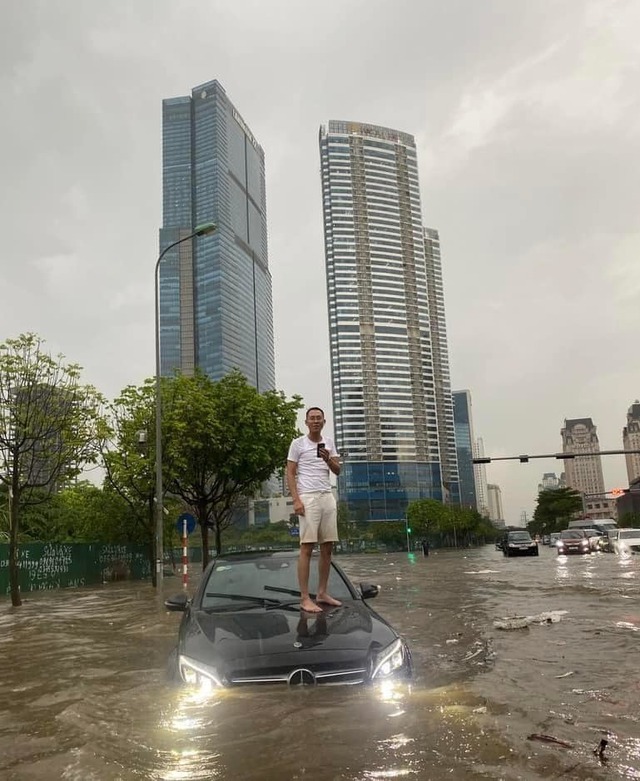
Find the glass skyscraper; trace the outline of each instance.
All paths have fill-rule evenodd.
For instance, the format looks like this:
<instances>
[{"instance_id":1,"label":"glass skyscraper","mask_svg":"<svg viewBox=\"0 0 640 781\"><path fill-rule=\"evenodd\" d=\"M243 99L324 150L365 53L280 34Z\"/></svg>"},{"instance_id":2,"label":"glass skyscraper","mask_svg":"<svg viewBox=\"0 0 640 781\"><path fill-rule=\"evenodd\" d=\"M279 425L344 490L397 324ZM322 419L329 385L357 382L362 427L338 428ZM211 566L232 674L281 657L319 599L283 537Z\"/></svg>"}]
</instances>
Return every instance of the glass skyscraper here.
<instances>
[{"instance_id":1,"label":"glass skyscraper","mask_svg":"<svg viewBox=\"0 0 640 781\"><path fill-rule=\"evenodd\" d=\"M264 152L219 83L212 81L193 88L190 96L163 100L163 225L160 231L160 251L178 239L191 233L197 224L212 221L218 226L214 234L182 243L168 252L160 265L160 325L161 373L168 376L176 370L191 374L197 366L212 379L217 380L233 369L239 369L260 392L275 387L274 350L271 277L268 265Z\"/></svg>"},{"instance_id":2,"label":"glass skyscraper","mask_svg":"<svg viewBox=\"0 0 640 781\"><path fill-rule=\"evenodd\" d=\"M340 497L356 520L391 520L404 518L409 501L421 498L443 499L425 251L415 142L413 136L396 130L357 122L331 121L320 129L320 145L334 424L337 448L343 453L343 467L338 484Z\"/></svg>"},{"instance_id":3,"label":"glass skyscraper","mask_svg":"<svg viewBox=\"0 0 640 781\"><path fill-rule=\"evenodd\" d=\"M455 435L459 477L460 504L471 509L477 509L477 499L473 458L474 435L471 396L469 390L453 391Z\"/></svg>"}]
</instances>

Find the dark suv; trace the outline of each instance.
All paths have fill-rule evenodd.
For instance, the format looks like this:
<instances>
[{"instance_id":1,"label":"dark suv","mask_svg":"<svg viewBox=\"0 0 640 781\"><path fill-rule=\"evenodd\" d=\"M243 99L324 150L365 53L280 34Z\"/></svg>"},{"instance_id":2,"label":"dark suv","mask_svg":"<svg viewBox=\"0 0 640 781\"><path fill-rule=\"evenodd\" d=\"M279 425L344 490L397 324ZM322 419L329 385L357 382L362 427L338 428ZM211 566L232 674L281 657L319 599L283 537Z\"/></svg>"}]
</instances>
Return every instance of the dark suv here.
<instances>
[{"instance_id":1,"label":"dark suv","mask_svg":"<svg viewBox=\"0 0 640 781\"><path fill-rule=\"evenodd\" d=\"M510 531L502 538L502 546L503 554L508 557L522 555L539 556L538 544L531 537L528 531Z\"/></svg>"}]
</instances>

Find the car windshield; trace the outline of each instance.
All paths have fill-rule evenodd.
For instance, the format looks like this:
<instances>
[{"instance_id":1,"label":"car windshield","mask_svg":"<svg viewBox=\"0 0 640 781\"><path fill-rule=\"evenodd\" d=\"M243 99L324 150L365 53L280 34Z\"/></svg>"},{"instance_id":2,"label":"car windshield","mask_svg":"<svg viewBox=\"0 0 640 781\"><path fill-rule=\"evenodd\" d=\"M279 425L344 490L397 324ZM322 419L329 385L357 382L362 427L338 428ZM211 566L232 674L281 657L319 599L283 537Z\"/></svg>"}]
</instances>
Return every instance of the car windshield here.
<instances>
[{"instance_id":1,"label":"car windshield","mask_svg":"<svg viewBox=\"0 0 640 781\"><path fill-rule=\"evenodd\" d=\"M564 540L569 539L581 539L585 538L585 534L583 530L579 530L567 530L561 532L560 538Z\"/></svg>"},{"instance_id":2,"label":"car windshield","mask_svg":"<svg viewBox=\"0 0 640 781\"><path fill-rule=\"evenodd\" d=\"M529 532L513 532L509 534L508 540L513 541L520 542L525 541L530 541L531 539Z\"/></svg>"},{"instance_id":3,"label":"car windshield","mask_svg":"<svg viewBox=\"0 0 640 781\"><path fill-rule=\"evenodd\" d=\"M619 534L619 539L625 539L640 538L640 529L627 529L625 530L621 530Z\"/></svg>"},{"instance_id":4,"label":"car windshield","mask_svg":"<svg viewBox=\"0 0 640 781\"><path fill-rule=\"evenodd\" d=\"M243 598L247 604L263 604L267 606L280 602L298 602L300 595L297 574L297 558L264 557L252 559L222 559L217 562L208 579L202 601L203 609L232 605L240 608ZM353 599L348 587L336 569L332 566L329 582L329 593L341 601ZM309 587L312 597L316 595L318 580L318 560L314 557L311 562Z\"/></svg>"}]
</instances>

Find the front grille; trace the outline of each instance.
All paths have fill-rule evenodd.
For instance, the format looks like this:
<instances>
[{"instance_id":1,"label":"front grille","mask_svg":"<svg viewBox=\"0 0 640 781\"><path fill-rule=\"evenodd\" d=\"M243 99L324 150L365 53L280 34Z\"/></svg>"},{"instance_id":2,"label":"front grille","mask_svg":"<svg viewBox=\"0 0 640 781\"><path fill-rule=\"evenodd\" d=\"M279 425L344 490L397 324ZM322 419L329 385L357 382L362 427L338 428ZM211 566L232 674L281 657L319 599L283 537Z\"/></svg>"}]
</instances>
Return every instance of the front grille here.
<instances>
[{"instance_id":1,"label":"front grille","mask_svg":"<svg viewBox=\"0 0 640 781\"><path fill-rule=\"evenodd\" d=\"M233 675L229 679L229 685L249 685L272 684L309 685L314 682L318 685L351 685L364 683L367 677L367 669L362 669L315 671L302 667L290 670L285 673L248 676Z\"/></svg>"}]
</instances>

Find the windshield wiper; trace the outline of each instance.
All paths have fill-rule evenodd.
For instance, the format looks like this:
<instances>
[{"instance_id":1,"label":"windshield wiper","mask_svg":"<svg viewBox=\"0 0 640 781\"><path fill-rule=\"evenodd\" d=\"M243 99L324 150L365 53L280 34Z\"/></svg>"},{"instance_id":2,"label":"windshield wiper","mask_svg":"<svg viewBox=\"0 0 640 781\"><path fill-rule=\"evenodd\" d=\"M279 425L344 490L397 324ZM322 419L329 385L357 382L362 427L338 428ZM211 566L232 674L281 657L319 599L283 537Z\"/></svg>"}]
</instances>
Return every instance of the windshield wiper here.
<instances>
[{"instance_id":1,"label":"windshield wiper","mask_svg":"<svg viewBox=\"0 0 640 781\"><path fill-rule=\"evenodd\" d=\"M280 605L280 600L274 599L270 599L266 597L257 597L245 595L222 593L206 592L204 597L219 598L225 598L231 600L250 602L265 606L276 606Z\"/></svg>"},{"instance_id":2,"label":"windshield wiper","mask_svg":"<svg viewBox=\"0 0 640 781\"><path fill-rule=\"evenodd\" d=\"M297 590L290 589L271 586L266 584L263 588L267 591L272 591L280 593L290 594L290 595L299 597L301 596L301 592ZM310 594L310 598L315 598L316 594Z\"/></svg>"}]
</instances>

